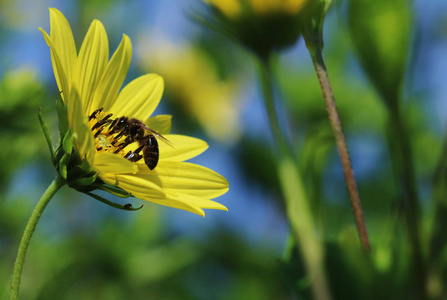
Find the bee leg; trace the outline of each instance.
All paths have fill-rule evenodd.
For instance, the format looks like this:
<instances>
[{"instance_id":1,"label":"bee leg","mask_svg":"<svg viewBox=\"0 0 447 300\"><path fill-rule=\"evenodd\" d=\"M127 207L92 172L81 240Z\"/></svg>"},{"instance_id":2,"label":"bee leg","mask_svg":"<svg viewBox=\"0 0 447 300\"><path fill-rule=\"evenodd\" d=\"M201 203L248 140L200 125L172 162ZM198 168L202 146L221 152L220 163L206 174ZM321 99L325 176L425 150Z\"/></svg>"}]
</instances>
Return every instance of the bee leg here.
<instances>
[{"instance_id":1,"label":"bee leg","mask_svg":"<svg viewBox=\"0 0 447 300\"><path fill-rule=\"evenodd\" d=\"M113 115L111 114L106 115L103 119L102 119L95 124L92 128L92 130L103 127L105 125L107 125L105 124L112 122L108 119Z\"/></svg>"},{"instance_id":2,"label":"bee leg","mask_svg":"<svg viewBox=\"0 0 447 300\"><path fill-rule=\"evenodd\" d=\"M143 156L135 152L130 151L123 157L125 158L132 162L135 162L141 159Z\"/></svg>"},{"instance_id":3,"label":"bee leg","mask_svg":"<svg viewBox=\"0 0 447 300\"><path fill-rule=\"evenodd\" d=\"M114 120L110 122L109 129L109 133L112 134L115 132L116 128L117 127L115 127L119 119L117 118L115 119Z\"/></svg>"},{"instance_id":4,"label":"bee leg","mask_svg":"<svg viewBox=\"0 0 447 300\"><path fill-rule=\"evenodd\" d=\"M114 153L116 154L122 150L131 143L132 143L131 137L129 135L122 143L117 146L117 148ZM117 141L116 138L111 144L114 146Z\"/></svg>"},{"instance_id":5,"label":"bee leg","mask_svg":"<svg viewBox=\"0 0 447 300\"><path fill-rule=\"evenodd\" d=\"M99 113L103 111L103 108L102 108L95 110L89 117L89 121L96 118Z\"/></svg>"},{"instance_id":6,"label":"bee leg","mask_svg":"<svg viewBox=\"0 0 447 300\"><path fill-rule=\"evenodd\" d=\"M103 122L107 121L107 123L111 122L111 120L107 120L114 114L110 113L104 117L101 121Z\"/></svg>"},{"instance_id":7,"label":"bee leg","mask_svg":"<svg viewBox=\"0 0 447 300\"><path fill-rule=\"evenodd\" d=\"M94 135L94 139L95 138L99 136L100 133L101 135L102 129L103 128L99 129Z\"/></svg>"},{"instance_id":8,"label":"bee leg","mask_svg":"<svg viewBox=\"0 0 447 300\"><path fill-rule=\"evenodd\" d=\"M121 131L115 138L115 139L119 139L124 133L124 131Z\"/></svg>"}]
</instances>

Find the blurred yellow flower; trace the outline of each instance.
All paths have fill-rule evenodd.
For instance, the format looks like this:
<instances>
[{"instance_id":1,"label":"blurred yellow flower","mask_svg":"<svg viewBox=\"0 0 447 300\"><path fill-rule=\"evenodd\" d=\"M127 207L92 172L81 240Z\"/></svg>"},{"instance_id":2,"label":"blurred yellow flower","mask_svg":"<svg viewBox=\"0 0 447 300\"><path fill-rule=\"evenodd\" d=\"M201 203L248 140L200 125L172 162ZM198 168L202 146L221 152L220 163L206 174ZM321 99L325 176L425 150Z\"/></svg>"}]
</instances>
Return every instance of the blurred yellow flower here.
<instances>
[{"instance_id":1,"label":"blurred yellow flower","mask_svg":"<svg viewBox=\"0 0 447 300\"><path fill-rule=\"evenodd\" d=\"M161 74L166 81L166 85L169 86L169 93L190 115L194 116L201 126L203 127L207 134L220 141L229 144L237 142L240 136L239 111L239 107L235 100L237 99L236 92L237 86L236 81L222 80L218 77L213 63L202 54L198 49L186 44L176 45L166 41L157 41L158 47L145 47L141 51L144 63L147 68Z\"/></svg>"},{"instance_id":2,"label":"blurred yellow flower","mask_svg":"<svg viewBox=\"0 0 447 300\"><path fill-rule=\"evenodd\" d=\"M217 8L221 11L226 15L230 17L233 17L239 15L241 11L241 7L240 0L224 0L218 1L220 0L204 0L204 2L205 2L212 5Z\"/></svg>"},{"instance_id":3,"label":"blurred yellow flower","mask_svg":"<svg viewBox=\"0 0 447 300\"><path fill-rule=\"evenodd\" d=\"M283 13L293 15L298 13L302 8L307 0L203 0L207 3L212 5L221 11L221 12L229 17L235 17L245 10L258 14Z\"/></svg>"},{"instance_id":4,"label":"blurred yellow flower","mask_svg":"<svg viewBox=\"0 0 447 300\"><path fill-rule=\"evenodd\" d=\"M171 116L159 116L147 118L153 113L159 102L163 92L163 79L155 74L147 74L132 81L120 91L130 65L132 50L130 39L125 35L110 61L108 39L101 21L93 20L78 54L70 26L63 14L56 9L50 8L51 31L50 35L40 28L50 49L55 76L67 114L68 126L73 137L73 151L78 154L80 160L77 172L87 164L98 178L95 183L102 182L110 186L121 189L138 198L164 205L189 211L204 216L204 209L227 209L222 205L210 200L223 194L228 190L228 183L225 178L213 171L201 166L184 161L196 156L206 150L208 146L205 141L185 136L169 134ZM146 151L142 147L155 147L158 143L159 158L151 168L147 165ZM155 156L156 148L151 148L151 158ZM170 141L169 146L159 134L163 134L166 139ZM67 174L64 178L70 178L70 169ZM145 142L140 142L142 136L146 138ZM75 167L68 165L73 170L75 174ZM149 127L156 132L148 131Z\"/></svg>"},{"instance_id":5,"label":"blurred yellow flower","mask_svg":"<svg viewBox=\"0 0 447 300\"><path fill-rule=\"evenodd\" d=\"M263 60L270 56L272 52L284 49L296 43L300 35L300 23L305 4L309 1L306 0L203 0L211 9L209 10L210 14L196 18L200 23L214 29L223 34L240 43Z\"/></svg>"}]
</instances>

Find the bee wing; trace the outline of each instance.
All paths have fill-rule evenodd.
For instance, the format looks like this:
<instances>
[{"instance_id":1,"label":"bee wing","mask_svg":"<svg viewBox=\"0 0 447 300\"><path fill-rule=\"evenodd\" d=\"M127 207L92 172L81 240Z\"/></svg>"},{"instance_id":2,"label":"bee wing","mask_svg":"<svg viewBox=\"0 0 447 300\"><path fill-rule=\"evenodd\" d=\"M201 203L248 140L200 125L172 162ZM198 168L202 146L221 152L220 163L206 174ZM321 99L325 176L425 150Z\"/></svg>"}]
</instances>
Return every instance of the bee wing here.
<instances>
[{"instance_id":1,"label":"bee wing","mask_svg":"<svg viewBox=\"0 0 447 300\"><path fill-rule=\"evenodd\" d=\"M170 147L174 147L172 143L166 138L154 130L151 129L145 125L143 125L145 129L162 141L166 144L170 146Z\"/></svg>"}]
</instances>

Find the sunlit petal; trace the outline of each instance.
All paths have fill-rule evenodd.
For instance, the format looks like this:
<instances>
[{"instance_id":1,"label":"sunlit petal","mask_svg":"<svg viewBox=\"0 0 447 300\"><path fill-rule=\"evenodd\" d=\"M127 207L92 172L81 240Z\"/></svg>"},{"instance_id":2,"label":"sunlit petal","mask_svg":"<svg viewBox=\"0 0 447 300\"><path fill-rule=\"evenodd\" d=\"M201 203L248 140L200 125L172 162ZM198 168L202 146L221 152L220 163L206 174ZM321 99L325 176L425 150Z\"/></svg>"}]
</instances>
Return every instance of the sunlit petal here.
<instances>
[{"instance_id":1,"label":"sunlit petal","mask_svg":"<svg viewBox=\"0 0 447 300\"><path fill-rule=\"evenodd\" d=\"M81 98L83 111L87 115L89 112L89 108L91 104L96 87L107 65L109 54L108 39L104 28L101 22L97 20L94 20L91 25L82 44L76 64L74 78L77 84Z\"/></svg>"},{"instance_id":2,"label":"sunlit petal","mask_svg":"<svg viewBox=\"0 0 447 300\"><path fill-rule=\"evenodd\" d=\"M172 145L169 145L163 142L164 141L159 142L160 156L160 160L175 161L184 161L197 156L202 153L208 148L208 144L204 141L199 139L187 136L179 135L168 134L163 136L169 140Z\"/></svg>"},{"instance_id":3,"label":"sunlit petal","mask_svg":"<svg viewBox=\"0 0 447 300\"><path fill-rule=\"evenodd\" d=\"M96 153L94 161L94 167L97 169L100 176L107 173L114 174L123 174L130 173L135 174L138 170L137 165L122 157L112 153Z\"/></svg>"},{"instance_id":4,"label":"sunlit petal","mask_svg":"<svg viewBox=\"0 0 447 300\"><path fill-rule=\"evenodd\" d=\"M81 102L79 94L77 90L76 86L73 86L70 94L67 108L69 123L71 125L79 151L81 158L86 158L92 166L94 160L95 150L94 145L95 145L92 133L88 125L87 118L84 114L81 107Z\"/></svg>"},{"instance_id":5,"label":"sunlit petal","mask_svg":"<svg viewBox=\"0 0 447 300\"><path fill-rule=\"evenodd\" d=\"M141 195L144 195L145 199L156 198L160 199L165 198L165 193L163 192L161 187L153 182L141 177L137 174L116 174L118 175L110 174L105 174L100 177L110 184L118 184L120 188L124 189L136 197L140 198Z\"/></svg>"},{"instance_id":6,"label":"sunlit petal","mask_svg":"<svg viewBox=\"0 0 447 300\"><path fill-rule=\"evenodd\" d=\"M71 28L67 20L63 14L58 10L54 8L50 8L50 22L51 28L50 35L51 39L54 49L58 56L61 66L61 74L56 77L57 84L58 82L59 89L68 95L69 91L62 88L67 88L62 86L60 77L64 76L66 78L67 82L71 82L74 63L75 63L77 56L75 44Z\"/></svg>"},{"instance_id":7,"label":"sunlit petal","mask_svg":"<svg viewBox=\"0 0 447 300\"><path fill-rule=\"evenodd\" d=\"M65 104L67 104L67 99L70 91L69 86L69 81L67 80L66 73L59 58L59 56L55 48L49 35L41 28L38 29L43 33L45 40L47 44L50 48L52 61L53 70L55 75L56 81L60 90L62 93L61 95L64 100Z\"/></svg>"},{"instance_id":8,"label":"sunlit petal","mask_svg":"<svg viewBox=\"0 0 447 300\"><path fill-rule=\"evenodd\" d=\"M202 208L194 204L187 201L184 201L173 198L167 196L164 198L146 198L145 195L138 195L140 196L135 196L141 199L146 200L162 205L187 211L197 214L203 217L205 216L205 214Z\"/></svg>"},{"instance_id":9,"label":"sunlit petal","mask_svg":"<svg viewBox=\"0 0 447 300\"><path fill-rule=\"evenodd\" d=\"M127 74L130 65L132 54L132 45L128 35L123 35L122 41L109 62L97 86L92 104L87 114L90 114L93 110L103 107L107 112L115 100Z\"/></svg>"},{"instance_id":10,"label":"sunlit petal","mask_svg":"<svg viewBox=\"0 0 447 300\"><path fill-rule=\"evenodd\" d=\"M159 103L163 92L164 84L161 76L154 74L147 74L136 79L129 83L120 93L117 100L112 106L109 111L115 115L120 116L126 116L142 120L146 120L153 112Z\"/></svg>"},{"instance_id":11,"label":"sunlit petal","mask_svg":"<svg viewBox=\"0 0 447 300\"><path fill-rule=\"evenodd\" d=\"M228 189L228 183L226 179L219 174L207 168L192 163L168 161L160 161L157 167L153 170L149 170L145 165L140 165L138 175L146 180L151 181L162 187L167 193L172 192L177 193L190 194L198 197L211 198L217 197L225 193Z\"/></svg>"},{"instance_id":12,"label":"sunlit petal","mask_svg":"<svg viewBox=\"0 0 447 300\"><path fill-rule=\"evenodd\" d=\"M178 193L171 192L167 193L167 197L172 198L173 198L184 201L204 209L215 209L227 211L229 210L223 205L214 201L190 195Z\"/></svg>"}]
</instances>

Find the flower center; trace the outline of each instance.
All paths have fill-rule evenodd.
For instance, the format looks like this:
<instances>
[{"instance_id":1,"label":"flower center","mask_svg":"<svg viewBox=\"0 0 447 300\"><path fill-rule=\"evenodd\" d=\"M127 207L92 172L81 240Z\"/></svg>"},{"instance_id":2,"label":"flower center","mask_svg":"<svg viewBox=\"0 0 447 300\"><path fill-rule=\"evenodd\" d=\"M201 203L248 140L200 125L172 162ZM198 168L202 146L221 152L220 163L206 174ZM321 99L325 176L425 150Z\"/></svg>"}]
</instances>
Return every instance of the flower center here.
<instances>
[{"instance_id":1,"label":"flower center","mask_svg":"<svg viewBox=\"0 0 447 300\"><path fill-rule=\"evenodd\" d=\"M105 112L100 108L92 113L89 117L89 124L95 139L95 148L97 152L107 152L119 155L133 162L137 162L143 158L150 170L154 169L158 162L159 156L158 142L155 135L162 137L157 133L150 129L142 122L136 119L130 119L124 116L113 119L113 114Z\"/></svg>"},{"instance_id":2,"label":"flower center","mask_svg":"<svg viewBox=\"0 0 447 300\"><path fill-rule=\"evenodd\" d=\"M127 156L131 155L132 152L136 154L135 152L138 148L138 144L126 130L126 117L112 118L113 114L104 112L102 108L93 112L89 117L89 124L95 139L95 148L97 152L107 152L116 154L129 159ZM131 160L132 161L138 161L142 157L140 154L140 158Z\"/></svg>"}]
</instances>

